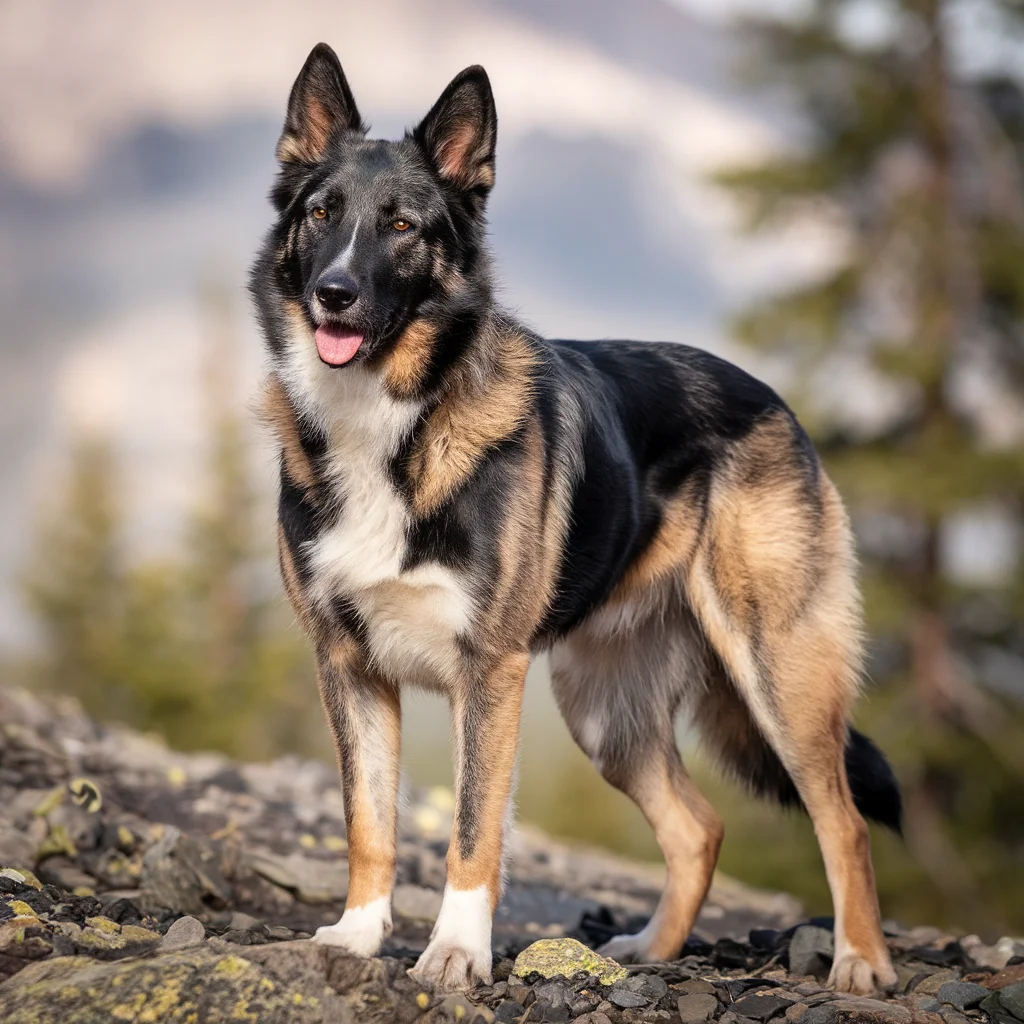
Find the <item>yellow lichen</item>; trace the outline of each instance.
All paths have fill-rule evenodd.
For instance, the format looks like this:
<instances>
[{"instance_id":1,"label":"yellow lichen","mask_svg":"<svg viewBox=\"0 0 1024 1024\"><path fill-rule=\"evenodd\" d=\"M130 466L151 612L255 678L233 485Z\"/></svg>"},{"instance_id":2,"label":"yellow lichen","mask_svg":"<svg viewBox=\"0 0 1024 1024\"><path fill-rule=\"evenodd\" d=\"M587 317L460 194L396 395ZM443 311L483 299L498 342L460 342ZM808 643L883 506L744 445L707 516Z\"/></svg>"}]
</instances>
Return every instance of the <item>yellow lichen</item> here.
<instances>
[{"instance_id":1,"label":"yellow lichen","mask_svg":"<svg viewBox=\"0 0 1024 1024\"><path fill-rule=\"evenodd\" d=\"M416 999L417 1006L422 1010L426 1010L429 1005L430 999L429 995L425 992L421 992L417 994Z\"/></svg>"},{"instance_id":2,"label":"yellow lichen","mask_svg":"<svg viewBox=\"0 0 1024 1024\"><path fill-rule=\"evenodd\" d=\"M91 926L99 931L109 934L117 934L122 930L120 925L109 918L98 916L94 917L86 918L85 922L87 926Z\"/></svg>"},{"instance_id":3,"label":"yellow lichen","mask_svg":"<svg viewBox=\"0 0 1024 1024\"><path fill-rule=\"evenodd\" d=\"M240 997L236 1002L232 1010L231 1019L234 1020L253 1022L253 1024L258 1021L258 1015L254 1012L249 1010L249 999L246 997Z\"/></svg>"},{"instance_id":4,"label":"yellow lichen","mask_svg":"<svg viewBox=\"0 0 1024 1024\"><path fill-rule=\"evenodd\" d=\"M156 986L151 992L148 1000L138 1016L138 1024L157 1024L166 1019L171 1010L180 1003L180 994L181 978L170 977L163 983Z\"/></svg>"},{"instance_id":5,"label":"yellow lichen","mask_svg":"<svg viewBox=\"0 0 1024 1024\"><path fill-rule=\"evenodd\" d=\"M218 961L214 968L215 972L232 976L236 976L250 969L251 965L250 962L233 954L229 954Z\"/></svg>"},{"instance_id":6,"label":"yellow lichen","mask_svg":"<svg viewBox=\"0 0 1024 1024\"><path fill-rule=\"evenodd\" d=\"M602 985L611 985L626 978L629 973L614 961L601 956L575 939L542 939L532 944L517 957L513 969L516 976L524 978L536 973L545 978L565 977L570 978L585 976L596 977Z\"/></svg>"},{"instance_id":7,"label":"yellow lichen","mask_svg":"<svg viewBox=\"0 0 1024 1024\"><path fill-rule=\"evenodd\" d=\"M7 905L15 915L21 917L26 917L37 918L38 916L31 906L20 900L14 900Z\"/></svg>"}]
</instances>

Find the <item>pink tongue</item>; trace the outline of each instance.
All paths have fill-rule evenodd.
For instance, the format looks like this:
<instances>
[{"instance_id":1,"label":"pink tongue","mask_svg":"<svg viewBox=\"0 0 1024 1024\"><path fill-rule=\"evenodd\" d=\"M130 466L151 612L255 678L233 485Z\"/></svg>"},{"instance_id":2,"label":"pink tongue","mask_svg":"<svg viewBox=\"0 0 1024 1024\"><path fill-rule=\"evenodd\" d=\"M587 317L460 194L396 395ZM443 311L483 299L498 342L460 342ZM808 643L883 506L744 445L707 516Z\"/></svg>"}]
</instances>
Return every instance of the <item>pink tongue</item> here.
<instances>
[{"instance_id":1,"label":"pink tongue","mask_svg":"<svg viewBox=\"0 0 1024 1024\"><path fill-rule=\"evenodd\" d=\"M363 334L329 326L322 326L317 328L315 335L316 343L320 357L325 362L332 365L343 365L353 358L363 341Z\"/></svg>"}]
</instances>

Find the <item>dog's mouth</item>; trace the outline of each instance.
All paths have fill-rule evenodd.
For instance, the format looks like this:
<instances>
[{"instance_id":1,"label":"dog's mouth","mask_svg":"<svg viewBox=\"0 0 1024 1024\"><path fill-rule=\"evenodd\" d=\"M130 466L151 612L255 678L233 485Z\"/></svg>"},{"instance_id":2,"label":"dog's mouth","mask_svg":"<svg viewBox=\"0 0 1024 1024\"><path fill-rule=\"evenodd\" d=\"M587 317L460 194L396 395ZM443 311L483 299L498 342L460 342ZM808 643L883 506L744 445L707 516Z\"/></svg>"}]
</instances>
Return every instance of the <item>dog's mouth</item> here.
<instances>
[{"instance_id":1,"label":"dog's mouth","mask_svg":"<svg viewBox=\"0 0 1024 1024\"><path fill-rule=\"evenodd\" d=\"M364 342L364 334L339 325L329 324L322 324L315 329L315 340L320 360L331 366L341 366L352 360Z\"/></svg>"}]
</instances>

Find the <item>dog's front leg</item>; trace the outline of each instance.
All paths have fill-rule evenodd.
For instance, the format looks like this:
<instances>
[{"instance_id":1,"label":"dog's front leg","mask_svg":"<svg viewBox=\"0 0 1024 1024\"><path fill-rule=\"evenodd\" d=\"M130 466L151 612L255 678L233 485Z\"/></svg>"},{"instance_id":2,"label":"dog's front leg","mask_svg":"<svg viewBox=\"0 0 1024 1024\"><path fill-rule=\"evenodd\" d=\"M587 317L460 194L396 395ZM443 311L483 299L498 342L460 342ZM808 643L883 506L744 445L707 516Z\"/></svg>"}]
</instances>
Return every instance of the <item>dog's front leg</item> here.
<instances>
[{"instance_id":1,"label":"dog's front leg","mask_svg":"<svg viewBox=\"0 0 1024 1024\"><path fill-rule=\"evenodd\" d=\"M395 877L397 804L400 769L400 700L397 688L366 671L354 644L345 640L318 655L318 677L321 699L333 734L344 798L350 874L345 910L337 924L317 929L316 942L340 946L359 956L375 956L392 927L391 903Z\"/></svg>"},{"instance_id":2,"label":"dog's front leg","mask_svg":"<svg viewBox=\"0 0 1024 1024\"><path fill-rule=\"evenodd\" d=\"M456 765L456 806L454 826L447 859L447 881L442 906L427 948L410 974L422 983L440 990L459 990L491 979L491 931L493 914L501 896L503 841L512 785L523 689L529 656L525 653L501 657L468 680L466 686L451 696Z\"/></svg>"}]
</instances>

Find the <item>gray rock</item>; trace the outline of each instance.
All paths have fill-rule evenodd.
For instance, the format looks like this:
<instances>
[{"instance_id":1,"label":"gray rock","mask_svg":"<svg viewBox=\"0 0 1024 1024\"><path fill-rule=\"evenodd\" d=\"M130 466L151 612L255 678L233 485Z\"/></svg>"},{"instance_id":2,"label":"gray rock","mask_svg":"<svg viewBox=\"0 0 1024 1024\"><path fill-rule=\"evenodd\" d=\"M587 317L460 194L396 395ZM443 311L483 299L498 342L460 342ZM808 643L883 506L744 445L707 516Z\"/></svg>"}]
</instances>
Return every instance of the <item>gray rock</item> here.
<instances>
[{"instance_id":1,"label":"gray rock","mask_svg":"<svg viewBox=\"0 0 1024 1024\"><path fill-rule=\"evenodd\" d=\"M758 1021L765 1021L782 1012L792 1004L793 1000L785 998L774 993L756 993L743 996L734 1003L734 1011Z\"/></svg>"},{"instance_id":2,"label":"gray rock","mask_svg":"<svg viewBox=\"0 0 1024 1024\"><path fill-rule=\"evenodd\" d=\"M868 998L854 997L840 997L830 1004L823 1004L818 1009L830 1008L837 1013L836 1019L843 1021L874 1022L893 1022L893 1024L910 1024L914 1016L911 1010L901 1005ZM803 1021L807 1021L807 1015L804 1015Z\"/></svg>"},{"instance_id":3,"label":"gray rock","mask_svg":"<svg viewBox=\"0 0 1024 1024\"><path fill-rule=\"evenodd\" d=\"M540 983L534 987L535 995L538 1002L542 1001L552 1006L569 1006L574 995L574 990L572 986L564 981L553 980Z\"/></svg>"},{"instance_id":4,"label":"gray rock","mask_svg":"<svg viewBox=\"0 0 1024 1024\"><path fill-rule=\"evenodd\" d=\"M959 1010L969 1009L976 1006L989 995L989 990L978 984L960 981L943 983L937 991L937 997L940 1002L951 1005Z\"/></svg>"},{"instance_id":5,"label":"gray rock","mask_svg":"<svg viewBox=\"0 0 1024 1024\"><path fill-rule=\"evenodd\" d=\"M668 992L668 985L666 981L657 975L633 975L628 981L634 983L628 987L640 994L645 996L653 1002L659 1002Z\"/></svg>"},{"instance_id":6,"label":"gray rock","mask_svg":"<svg viewBox=\"0 0 1024 1024\"><path fill-rule=\"evenodd\" d=\"M1015 1024L1016 1018L1005 1009L1000 1000L998 993L994 992L980 1003L978 1009L984 1012L987 1020L997 1022L997 1024Z\"/></svg>"},{"instance_id":7,"label":"gray rock","mask_svg":"<svg viewBox=\"0 0 1024 1024\"><path fill-rule=\"evenodd\" d=\"M711 983L699 978L695 978L684 981L676 987L681 994L701 994L716 995L716 989Z\"/></svg>"},{"instance_id":8,"label":"gray rock","mask_svg":"<svg viewBox=\"0 0 1024 1024\"><path fill-rule=\"evenodd\" d=\"M205 938L205 928L201 921L192 916L186 916L179 919L172 924L162 939L159 947L161 951L166 951L182 949L201 944Z\"/></svg>"},{"instance_id":9,"label":"gray rock","mask_svg":"<svg viewBox=\"0 0 1024 1024\"><path fill-rule=\"evenodd\" d=\"M393 899L393 912L397 915L410 920L429 921L435 920L440 910L443 895L440 891L420 886L402 884L395 887Z\"/></svg>"},{"instance_id":10,"label":"gray rock","mask_svg":"<svg viewBox=\"0 0 1024 1024\"><path fill-rule=\"evenodd\" d=\"M614 986L607 996L609 1002L622 1009L642 1007L648 1004L650 1000L640 994L618 986Z\"/></svg>"},{"instance_id":11,"label":"gray rock","mask_svg":"<svg viewBox=\"0 0 1024 1024\"><path fill-rule=\"evenodd\" d=\"M190 914L202 913L210 903L225 905L231 900L231 891L220 870L218 850L211 843L199 837L185 834L175 827L167 825L164 835L145 853L142 863L141 888L139 903L143 909L165 909Z\"/></svg>"},{"instance_id":12,"label":"gray rock","mask_svg":"<svg viewBox=\"0 0 1024 1024\"><path fill-rule=\"evenodd\" d=\"M38 872L38 877L45 883L53 884L70 891L80 888L88 888L94 891L98 888L96 879L82 870L71 860L62 856L54 856L48 858L41 863Z\"/></svg>"},{"instance_id":13,"label":"gray rock","mask_svg":"<svg viewBox=\"0 0 1024 1024\"><path fill-rule=\"evenodd\" d=\"M263 924L259 919L240 911L236 911L231 914L229 921L229 928L235 930L245 930L259 927Z\"/></svg>"},{"instance_id":14,"label":"gray rock","mask_svg":"<svg viewBox=\"0 0 1024 1024\"><path fill-rule=\"evenodd\" d=\"M999 1000L1003 1008L1008 1011L1020 1020L1024 1022L1024 981L1006 986L999 991Z\"/></svg>"},{"instance_id":15,"label":"gray rock","mask_svg":"<svg viewBox=\"0 0 1024 1024\"><path fill-rule=\"evenodd\" d=\"M800 1018L800 1024L836 1024L840 1019L840 1015L832 1003L825 1003L808 1009Z\"/></svg>"},{"instance_id":16,"label":"gray rock","mask_svg":"<svg viewBox=\"0 0 1024 1024\"><path fill-rule=\"evenodd\" d=\"M912 987L910 991L916 994L925 994L935 996L941 987L947 983L959 981L959 976L957 971L948 968L935 971Z\"/></svg>"},{"instance_id":17,"label":"gray rock","mask_svg":"<svg viewBox=\"0 0 1024 1024\"><path fill-rule=\"evenodd\" d=\"M698 1024L710 1020L719 1007L718 1000L714 995L702 992L697 992L681 996L677 1002L677 1009L683 1024Z\"/></svg>"},{"instance_id":18,"label":"gray rock","mask_svg":"<svg viewBox=\"0 0 1024 1024\"><path fill-rule=\"evenodd\" d=\"M811 975L818 977L827 977L834 952L834 939L831 931L813 926L803 926L796 929L791 940L789 948L789 969L791 974L796 976Z\"/></svg>"},{"instance_id":19,"label":"gray rock","mask_svg":"<svg viewBox=\"0 0 1024 1024\"><path fill-rule=\"evenodd\" d=\"M0 826L0 867L24 868L29 869L34 868L36 859L36 844L21 830Z\"/></svg>"},{"instance_id":20,"label":"gray rock","mask_svg":"<svg viewBox=\"0 0 1024 1024\"><path fill-rule=\"evenodd\" d=\"M313 905L342 901L347 893L349 876L347 863L312 859L296 851L284 857L267 850L256 849L248 851L246 858L249 865L260 875L279 886L295 893L301 902Z\"/></svg>"},{"instance_id":21,"label":"gray rock","mask_svg":"<svg viewBox=\"0 0 1024 1024\"><path fill-rule=\"evenodd\" d=\"M568 1005L564 1003L552 1004L538 998L531 1008L529 1020L540 1022L544 1024L566 1024L570 1019L570 1013Z\"/></svg>"},{"instance_id":22,"label":"gray rock","mask_svg":"<svg viewBox=\"0 0 1024 1024\"><path fill-rule=\"evenodd\" d=\"M494 1019L497 1024L509 1024L519 1020L526 1011L525 1007L521 1004L513 1000L505 1000L494 1010Z\"/></svg>"}]
</instances>

